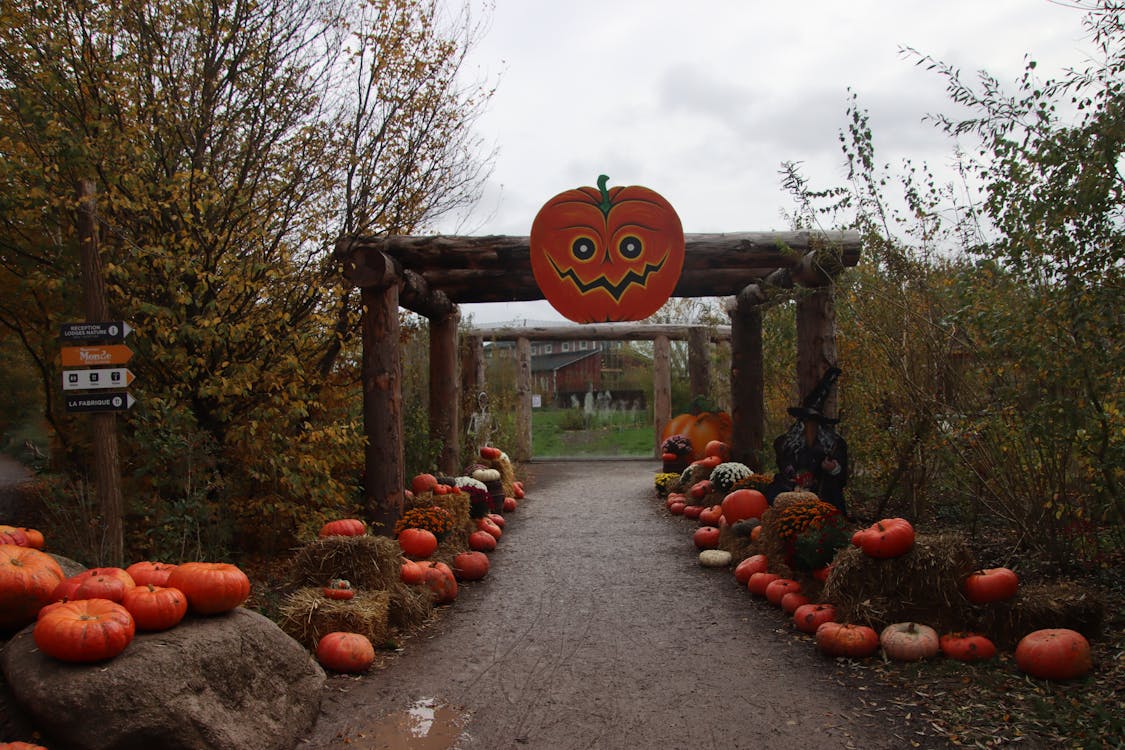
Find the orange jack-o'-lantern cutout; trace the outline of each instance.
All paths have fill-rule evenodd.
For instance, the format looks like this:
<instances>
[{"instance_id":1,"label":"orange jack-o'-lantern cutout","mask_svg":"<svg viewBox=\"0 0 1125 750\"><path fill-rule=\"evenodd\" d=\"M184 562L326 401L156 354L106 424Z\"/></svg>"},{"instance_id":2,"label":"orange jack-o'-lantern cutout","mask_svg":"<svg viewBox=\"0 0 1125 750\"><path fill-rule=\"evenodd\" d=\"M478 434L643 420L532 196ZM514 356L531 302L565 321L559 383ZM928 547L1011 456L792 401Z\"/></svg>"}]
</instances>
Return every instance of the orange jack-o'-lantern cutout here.
<instances>
[{"instance_id":1,"label":"orange jack-o'-lantern cutout","mask_svg":"<svg viewBox=\"0 0 1125 750\"><path fill-rule=\"evenodd\" d=\"M680 277L685 253L684 235L678 215L664 197L646 187L634 186L606 188L609 177L601 175L596 188L585 186L559 193L541 208L534 220L530 235L531 266L538 286L553 307L570 320L580 323L641 320L656 312L671 295Z\"/></svg>"}]
</instances>

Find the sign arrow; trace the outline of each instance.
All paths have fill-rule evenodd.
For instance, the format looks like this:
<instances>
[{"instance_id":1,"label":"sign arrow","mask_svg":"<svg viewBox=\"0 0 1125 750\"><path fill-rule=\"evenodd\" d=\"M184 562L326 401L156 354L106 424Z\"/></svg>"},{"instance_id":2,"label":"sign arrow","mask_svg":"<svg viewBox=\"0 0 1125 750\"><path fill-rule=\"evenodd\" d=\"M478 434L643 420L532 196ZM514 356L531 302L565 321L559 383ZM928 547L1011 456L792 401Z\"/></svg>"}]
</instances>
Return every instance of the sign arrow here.
<instances>
[{"instance_id":1,"label":"sign arrow","mask_svg":"<svg viewBox=\"0 0 1125 750\"><path fill-rule=\"evenodd\" d=\"M67 367L124 364L132 357L133 351L123 344L112 344L114 345L96 346L62 347L61 351L62 359L62 366Z\"/></svg>"},{"instance_id":2,"label":"sign arrow","mask_svg":"<svg viewBox=\"0 0 1125 750\"><path fill-rule=\"evenodd\" d=\"M119 389L129 386L135 378L134 374L126 368L105 368L99 369L68 370L62 373L63 391L98 389Z\"/></svg>"}]
</instances>

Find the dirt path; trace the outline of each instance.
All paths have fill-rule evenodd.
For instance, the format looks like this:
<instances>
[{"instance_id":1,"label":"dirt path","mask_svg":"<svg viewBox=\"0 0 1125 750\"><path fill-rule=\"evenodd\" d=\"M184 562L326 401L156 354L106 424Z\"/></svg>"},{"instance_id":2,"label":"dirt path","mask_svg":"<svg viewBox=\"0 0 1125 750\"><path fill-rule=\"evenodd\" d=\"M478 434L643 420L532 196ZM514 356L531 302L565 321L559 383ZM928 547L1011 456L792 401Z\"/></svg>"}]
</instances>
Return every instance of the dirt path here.
<instances>
[{"instance_id":1,"label":"dirt path","mask_svg":"<svg viewBox=\"0 0 1125 750\"><path fill-rule=\"evenodd\" d=\"M0 524L21 525L22 519L22 510L17 506L12 488L31 478L31 472L17 460L6 454L0 452Z\"/></svg>"},{"instance_id":2,"label":"dirt path","mask_svg":"<svg viewBox=\"0 0 1125 750\"><path fill-rule=\"evenodd\" d=\"M728 572L703 569L696 562L687 521L663 514L650 486L656 467L647 461L531 464L530 499L510 518L509 529L492 558L492 572L487 580L463 588L461 598L382 669L361 679L331 677L318 726L301 748L341 747L437 750L447 748L791 748L805 746L899 749L921 738L891 709L877 687L857 686L842 666L817 654L808 638L794 635L779 610L751 599Z\"/></svg>"}]
</instances>

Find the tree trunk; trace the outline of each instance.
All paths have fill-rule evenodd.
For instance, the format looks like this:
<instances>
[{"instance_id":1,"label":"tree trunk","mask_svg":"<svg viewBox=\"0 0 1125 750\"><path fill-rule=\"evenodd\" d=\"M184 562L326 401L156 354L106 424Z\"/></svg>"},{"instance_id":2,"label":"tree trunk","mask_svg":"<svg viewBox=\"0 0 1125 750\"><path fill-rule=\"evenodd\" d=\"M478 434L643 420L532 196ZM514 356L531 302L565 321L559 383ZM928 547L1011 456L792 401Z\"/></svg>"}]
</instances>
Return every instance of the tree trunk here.
<instances>
[{"instance_id":1,"label":"tree trunk","mask_svg":"<svg viewBox=\"0 0 1125 750\"><path fill-rule=\"evenodd\" d=\"M92 423L95 479L105 532L104 564L119 567L124 564L123 522L123 500L120 480L116 426L116 414L112 412L99 412L89 416ZM81 257L81 272L86 322L105 322L109 317L100 255L96 195L96 189L92 180L81 180L78 186L79 204L77 218Z\"/></svg>"},{"instance_id":2,"label":"tree trunk","mask_svg":"<svg viewBox=\"0 0 1125 750\"><path fill-rule=\"evenodd\" d=\"M400 334L397 284L381 288L371 287L362 289L363 318L362 323L363 355L362 377L364 422L367 441L365 456L365 516L375 534L393 536L394 526L403 513L405 480L402 415Z\"/></svg>"}]
</instances>

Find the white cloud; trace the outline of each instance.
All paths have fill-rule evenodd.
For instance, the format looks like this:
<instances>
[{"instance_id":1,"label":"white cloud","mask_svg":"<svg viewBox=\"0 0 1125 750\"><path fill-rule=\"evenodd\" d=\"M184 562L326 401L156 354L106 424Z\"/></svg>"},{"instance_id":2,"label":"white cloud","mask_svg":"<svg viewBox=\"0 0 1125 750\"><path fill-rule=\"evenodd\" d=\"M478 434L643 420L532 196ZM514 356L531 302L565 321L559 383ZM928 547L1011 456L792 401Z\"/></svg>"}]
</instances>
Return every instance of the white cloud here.
<instances>
[{"instance_id":1,"label":"white cloud","mask_svg":"<svg viewBox=\"0 0 1125 750\"><path fill-rule=\"evenodd\" d=\"M469 225L476 234L527 234L536 211L554 194L579 185L594 185L599 174L609 174L612 184L644 184L671 200L689 232L783 229L779 210L792 208L777 175L781 161L801 161L813 185L839 184L844 173L837 135L844 126L849 87L857 93L860 106L869 111L879 160L896 163L906 156L941 167L948 161L953 145L922 117L951 109L942 79L899 51L905 45L961 68L972 79L979 68L989 68L1003 81L1014 81L1023 69L1025 53L1033 53L1044 73L1083 63L1081 13L1048 0L849 0L805 0L797 5L750 0L570 0L497 0L490 33L471 55L472 74L504 72L499 89L478 128L485 141L500 148L492 179Z\"/></svg>"}]
</instances>

